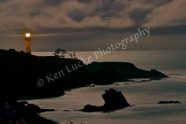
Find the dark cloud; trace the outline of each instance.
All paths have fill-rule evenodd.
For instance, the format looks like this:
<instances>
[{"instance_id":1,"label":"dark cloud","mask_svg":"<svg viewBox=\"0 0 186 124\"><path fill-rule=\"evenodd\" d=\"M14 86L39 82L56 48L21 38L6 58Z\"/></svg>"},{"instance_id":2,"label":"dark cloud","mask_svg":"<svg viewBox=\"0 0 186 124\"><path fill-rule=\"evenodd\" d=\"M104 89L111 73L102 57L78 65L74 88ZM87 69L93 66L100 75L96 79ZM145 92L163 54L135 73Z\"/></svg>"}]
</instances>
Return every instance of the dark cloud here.
<instances>
[{"instance_id":1,"label":"dark cloud","mask_svg":"<svg viewBox=\"0 0 186 124\"><path fill-rule=\"evenodd\" d=\"M92 0L78 0L78 2L86 4L88 4L92 2Z\"/></svg>"},{"instance_id":2,"label":"dark cloud","mask_svg":"<svg viewBox=\"0 0 186 124\"><path fill-rule=\"evenodd\" d=\"M7 1L5 0L0 0L0 3L3 2Z\"/></svg>"},{"instance_id":3,"label":"dark cloud","mask_svg":"<svg viewBox=\"0 0 186 124\"><path fill-rule=\"evenodd\" d=\"M146 26L156 26L163 25L166 21L167 25L174 22L172 20L173 18L175 23L185 24L184 16L181 17L179 13L180 11L178 9L174 9L176 7L181 4L184 5L185 2L182 0L176 1L168 0L164 0L160 1L160 0L155 1L151 0L141 0L137 1L133 0L77 0L39 0L27 1L20 0L8 1L10 0L0 3L0 16L4 18L0 22L0 29L11 29L21 27L48 27L70 27L74 28L95 27L124 28L128 27L139 26L143 25ZM172 17L168 16L162 24L158 22L156 25L154 23L159 17L164 16L164 13L158 13L162 9L170 10L172 7L174 10ZM175 17L180 16L179 18Z\"/></svg>"},{"instance_id":4,"label":"dark cloud","mask_svg":"<svg viewBox=\"0 0 186 124\"><path fill-rule=\"evenodd\" d=\"M152 12L152 10L135 10L130 13L130 17L134 20L136 26L139 26L143 24L147 21L146 16L148 14Z\"/></svg>"},{"instance_id":5,"label":"dark cloud","mask_svg":"<svg viewBox=\"0 0 186 124\"><path fill-rule=\"evenodd\" d=\"M66 0L44 0L43 3L43 5L52 6L56 6L65 1Z\"/></svg>"},{"instance_id":6,"label":"dark cloud","mask_svg":"<svg viewBox=\"0 0 186 124\"><path fill-rule=\"evenodd\" d=\"M69 13L68 16L75 21L80 22L87 16L82 12L80 11L73 11Z\"/></svg>"},{"instance_id":7,"label":"dark cloud","mask_svg":"<svg viewBox=\"0 0 186 124\"><path fill-rule=\"evenodd\" d=\"M117 40L122 39L126 34L130 34L135 32L138 27L149 27L152 31L152 35L154 39L149 39L154 42L150 42L154 46L158 46L157 44L166 43L162 39L168 40L171 42L175 42L166 36L171 35L175 36L179 35L180 38L177 39L182 47L184 43L180 40L183 40L182 36L186 33L186 14L183 14L186 10L185 6L186 2L185 0L34 0L30 1L22 0L0 0L0 34L22 34L23 32L30 31L36 34L39 33L72 33L72 35L61 36L42 38L34 38L34 50L44 49L42 50L50 49L50 50L59 46L64 46L68 49L88 50L89 49L93 50L100 46L106 47L110 43ZM12 42L17 39L17 44L21 44L18 39L6 38L5 39L0 37L0 41L4 40ZM0 48L8 48L10 45L3 42ZM145 41L144 47L139 49L144 49L150 45ZM39 41L45 41L45 45L42 46L43 42L42 43ZM156 42L157 39L162 42ZM77 36L76 33L81 32ZM173 46L169 48L173 48ZM134 47L134 45L133 48L138 49Z\"/></svg>"},{"instance_id":8,"label":"dark cloud","mask_svg":"<svg viewBox=\"0 0 186 124\"><path fill-rule=\"evenodd\" d=\"M180 23L180 20L184 20L186 18L186 14L183 14L183 13L186 9L184 6L186 3L186 1L184 0L172 0L174 1L170 1L167 3L157 7L154 9L153 9L152 13L147 15L147 20L148 20L144 25L144 26L159 27L166 27L173 26L186 25L186 22L181 21Z\"/></svg>"}]
</instances>

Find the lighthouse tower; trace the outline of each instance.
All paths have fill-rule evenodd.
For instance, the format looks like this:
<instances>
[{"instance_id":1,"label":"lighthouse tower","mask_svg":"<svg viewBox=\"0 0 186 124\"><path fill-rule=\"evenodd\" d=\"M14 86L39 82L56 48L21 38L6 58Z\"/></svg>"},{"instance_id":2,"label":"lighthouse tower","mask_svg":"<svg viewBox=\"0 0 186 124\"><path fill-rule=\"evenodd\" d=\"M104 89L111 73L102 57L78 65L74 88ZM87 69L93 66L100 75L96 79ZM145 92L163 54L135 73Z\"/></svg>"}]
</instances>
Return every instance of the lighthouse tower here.
<instances>
[{"instance_id":1,"label":"lighthouse tower","mask_svg":"<svg viewBox=\"0 0 186 124\"><path fill-rule=\"evenodd\" d=\"M31 54L31 42L30 44L31 38L31 34L30 33L26 33L25 36L25 48L26 46L25 52L29 54Z\"/></svg>"}]
</instances>

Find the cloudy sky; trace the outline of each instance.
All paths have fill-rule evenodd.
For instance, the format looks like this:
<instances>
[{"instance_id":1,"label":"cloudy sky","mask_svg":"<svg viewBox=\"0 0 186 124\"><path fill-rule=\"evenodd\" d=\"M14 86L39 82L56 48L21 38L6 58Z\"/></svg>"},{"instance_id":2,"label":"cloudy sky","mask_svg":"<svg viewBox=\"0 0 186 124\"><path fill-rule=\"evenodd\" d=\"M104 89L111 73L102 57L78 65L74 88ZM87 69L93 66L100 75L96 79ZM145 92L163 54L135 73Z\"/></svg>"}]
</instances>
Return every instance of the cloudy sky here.
<instances>
[{"instance_id":1,"label":"cloudy sky","mask_svg":"<svg viewBox=\"0 0 186 124\"><path fill-rule=\"evenodd\" d=\"M13 48L17 50L24 50L24 39L23 35L18 37L14 35L21 35L28 31L33 32L32 45L32 51L53 51L58 48L62 48L68 50L96 50L100 48L104 49L110 45L120 41L125 38L137 32L138 28L142 29L148 27L150 28L150 37L144 37L140 38L140 42L138 44L134 43L129 44L126 50L181 50L185 49L186 43L185 38L186 40L186 0L29 0L0 0L0 49L9 49ZM38 37L33 34L43 34ZM57 34L55 35L43 35L45 34Z\"/></svg>"}]
</instances>

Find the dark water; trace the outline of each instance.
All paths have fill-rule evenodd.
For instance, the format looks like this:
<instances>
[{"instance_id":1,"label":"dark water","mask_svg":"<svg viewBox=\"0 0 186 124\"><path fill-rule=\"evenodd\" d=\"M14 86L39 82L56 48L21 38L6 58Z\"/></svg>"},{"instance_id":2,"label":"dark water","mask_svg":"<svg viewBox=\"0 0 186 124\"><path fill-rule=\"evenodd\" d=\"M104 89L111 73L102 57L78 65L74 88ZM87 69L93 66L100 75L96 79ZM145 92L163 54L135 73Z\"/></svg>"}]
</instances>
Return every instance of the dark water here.
<instances>
[{"instance_id":1,"label":"dark water","mask_svg":"<svg viewBox=\"0 0 186 124\"><path fill-rule=\"evenodd\" d=\"M93 61L97 61L101 62L108 61L133 62L138 68L147 69L156 69L170 76L171 77L167 79L141 83L129 82L117 82L117 84L103 86L87 87L71 90L73 91L67 91L65 95L61 97L49 99L35 100L30 100L29 102L36 104L44 108L52 108L58 110L54 112L50 112L42 113L41 116L57 121L61 124L65 124L69 121L79 124L82 122L85 124L124 124L122 123L131 124L162 124L167 123L172 124L177 123L182 124L186 123L185 117L186 113L186 56L186 51L135 51L113 52L103 56L100 56L97 60L95 57L94 52L77 52L77 57L80 58L85 59L91 56ZM123 92L123 93L130 104L134 105L134 106L109 113L95 112L97 113L85 113L75 110L82 109L85 104L103 105L103 101L101 97L105 90L110 88L114 88ZM182 104L168 105L163 105L155 104L162 100L177 100L183 103ZM33 53L39 55L51 55L51 51L47 53Z\"/></svg>"}]
</instances>

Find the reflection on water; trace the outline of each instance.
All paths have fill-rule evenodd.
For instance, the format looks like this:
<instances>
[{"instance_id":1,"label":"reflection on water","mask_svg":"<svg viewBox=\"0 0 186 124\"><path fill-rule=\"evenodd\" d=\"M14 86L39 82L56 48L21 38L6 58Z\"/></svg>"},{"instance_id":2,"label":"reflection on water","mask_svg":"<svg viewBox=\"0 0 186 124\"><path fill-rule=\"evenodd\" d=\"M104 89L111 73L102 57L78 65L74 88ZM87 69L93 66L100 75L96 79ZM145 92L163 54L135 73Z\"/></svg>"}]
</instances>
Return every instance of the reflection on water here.
<instances>
[{"instance_id":1,"label":"reflection on water","mask_svg":"<svg viewBox=\"0 0 186 124\"><path fill-rule=\"evenodd\" d=\"M83 122L89 124L94 124L96 119L96 124L103 124L101 123L111 124L115 123L120 124L124 123L137 124L138 120L140 119L139 123L144 123L148 124L149 122L153 124L157 123L161 123L164 121L176 122L181 121L177 119L183 118L185 121L184 117L186 113L185 108L186 110L186 101L185 96L186 92L185 87L186 89L186 82L176 82L171 79L167 79L165 80L148 82L144 83L134 84L130 84L130 82L126 85L120 81L119 85L98 86L92 87L86 87L66 92L65 96L50 99L38 100L31 100L28 102L34 103L42 107L47 108L53 108L58 111L52 112L42 113L41 115L47 118L52 119L59 122L63 124L70 120L77 123ZM123 92L128 102L132 105L131 107L112 112L108 113L97 112L93 113L84 113L76 110L82 109L85 104L103 105L103 101L101 97L105 90L110 88L114 88ZM156 104L162 100L177 100L182 102L182 104L168 105L162 105ZM150 121L154 119L154 122ZM70 111L63 111L68 110Z\"/></svg>"},{"instance_id":2,"label":"reflection on water","mask_svg":"<svg viewBox=\"0 0 186 124\"><path fill-rule=\"evenodd\" d=\"M97 61L128 61L134 63L137 67L145 69L156 69L162 71L166 74L168 74L171 78L166 79L140 83L122 82L117 82L116 84L104 86L86 87L72 90L67 92L64 96L60 97L47 99L37 100L29 100L28 102L36 104L44 108L50 108L55 109L58 111L42 113L41 116L60 122L60 124L64 124L70 121L79 124L82 122L86 124L124 124L122 123L131 124L162 124L167 123L172 124L179 123L181 124L186 123L185 117L186 113L186 83L185 79L186 75L186 59L184 56L185 52L183 51L143 51L139 52L135 51L127 51L125 52L113 52L106 56L100 57ZM84 105L88 104L99 105L104 105L101 95L105 92L103 91L110 88L114 88L121 91L125 96L128 102L134 106L108 113L97 112L93 113L84 113L76 110L82 109ZM182 104L162 105L156 103L158 102L164 100L176 100L182 102ZM78 52L77 55L79 57L86 57L92 55L93 52Z\"/></svg>"},{"instance_id":3,"label":"reflection on water","mask_svg":"<svg viewBox=\"0 0 186 124\"><path fill-rule=\"evenodd\" d=\"M105 55L98 57L98 59L95 58L94 51L87 51L81 52L77 51L76 54L77 58L82 58L84 59L89 57L90 56L91 56L93 61L103 62L106 61L126 62L130 62L135 64L137 67L145 69L154 69L166 71L167 69L168 71L175 70L186 70L186 56L185 58L186 51L114 51L106 55ZM53 55L52 53L54 52L34 52L31 54L42 56L51 56Z\"/></svg>"}]
</instances>

